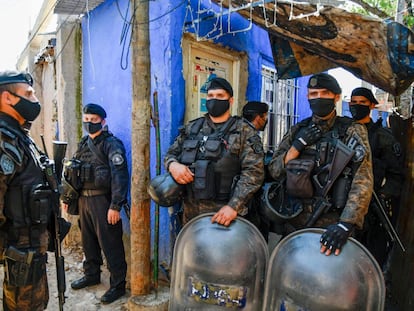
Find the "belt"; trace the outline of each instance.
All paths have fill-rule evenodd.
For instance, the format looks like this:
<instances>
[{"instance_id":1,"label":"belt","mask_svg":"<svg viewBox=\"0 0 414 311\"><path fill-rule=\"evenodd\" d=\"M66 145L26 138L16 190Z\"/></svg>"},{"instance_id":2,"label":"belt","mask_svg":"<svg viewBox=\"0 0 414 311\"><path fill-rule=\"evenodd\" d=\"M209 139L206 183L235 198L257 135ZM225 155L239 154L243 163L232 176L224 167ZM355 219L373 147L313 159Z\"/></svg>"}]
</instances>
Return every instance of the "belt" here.
<instances>
[{"instance_id":1,"label":"belt","mask_svg":"<svg viewBox=\"0 0 414 311\"><path fill-rule=\"evenodd\" d=\"M89 189L84 189L86 190L82 190L80 194L82 196L90 197L95 196L104 195L108 193L108 191L107 190Z\"/></svg>"}]
</instances>

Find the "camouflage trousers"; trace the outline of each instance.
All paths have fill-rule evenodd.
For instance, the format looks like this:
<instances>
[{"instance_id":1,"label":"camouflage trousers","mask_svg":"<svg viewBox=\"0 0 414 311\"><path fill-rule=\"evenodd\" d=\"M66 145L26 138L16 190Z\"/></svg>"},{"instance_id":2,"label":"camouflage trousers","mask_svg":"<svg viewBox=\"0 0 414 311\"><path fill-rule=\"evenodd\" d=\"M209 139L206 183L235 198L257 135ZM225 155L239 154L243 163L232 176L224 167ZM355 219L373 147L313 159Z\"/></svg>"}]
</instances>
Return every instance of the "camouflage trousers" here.
<instances>
[{"instance_id":1,"label":"camouflage trousers","mask_svg":"<svg viewBox=\"0 0 414 311\"><path fill-rule=\"evenodd\" d=\"M286 227L286 234L292 233L297 230L305 228L305 224L312 215L313 210L311 206L305 205L303 209L304 209L296 218L290 219ZM317 221L310 227L319 228L327 228L329 225L337 223L339 221L340 213L342 213L338 210L333 210L335 211L330 211L321 215Z\"/></svg>"},{"instance_id":2,"label":"camouflage trousers","mask_svg":"<svg viewBox=\"0 0 414 311\"><path fill-rule=\"evenodd\" d=\"M191 199L189 200L185 200L183 206L183 225L195 217L201 214L219 211L221 207L222 207L227 203L220 203L212 201L206 200L195 200Z\"/></svg>"},{"instance_id":3,"label":"camouflage trousers","mask_svg":"<svg viewBox=\"0 0 414 311\"><path fill-rule=\"evenodd\" d=\"M45 310L47 306L49 298L49 293L47 279L46 268L44 268L43 273L39 281L35 284L24 286L19 286L19 287L8 284L7 280L4 280L3 287L3 311L38 311Z\"/></svg>"}]
</instances>

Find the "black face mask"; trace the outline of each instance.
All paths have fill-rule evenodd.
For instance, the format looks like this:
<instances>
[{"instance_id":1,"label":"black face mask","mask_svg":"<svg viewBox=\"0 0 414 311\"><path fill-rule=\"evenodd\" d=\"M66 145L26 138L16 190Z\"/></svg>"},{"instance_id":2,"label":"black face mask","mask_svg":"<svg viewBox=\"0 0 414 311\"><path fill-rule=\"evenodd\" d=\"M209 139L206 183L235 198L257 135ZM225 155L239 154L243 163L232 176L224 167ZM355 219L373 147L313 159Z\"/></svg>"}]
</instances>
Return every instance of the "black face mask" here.
<instances>
[{"instance_id":1,"label":"black face mask","mask_svg":"<svg viewBox=\"0 0 414 311\"><path fill-rule=\"evenodd\" d=\"M88 132L90 134L94 134L100 130L102 129L102 125L99 121L99 123L85 122L83 122L83 126L86 132Z\"/></svg>"},{"instance_id":2,"label":"black face mask","mask_svg":"<svg viewBox=\"0 0 414 311\"><path fill-rule=\"evenodd\" d=\"M333 98L314 98L316 99L311 99L309 100L310 108L314 114L320 117L324 117L326 116L334 110L335 106L335 102Z\"/></svg>"},{"instance_id":3,"label":"black face mask","mask_svg":"<svg viewBox=\"0 0 414 311\"><path fill-rule=\"evenodd\" d=\"M38 116L40 112L41 108L41 106L39 102L33 102L12 92L8 92L15 96L19 98L20 98L19 102L12 106L26 121L34 121Z\"/></svg>"},{"instance_id":4,"label":"black face mask","mask_svg":"<svg viewBox=\"0 0 414 311\"><path fill-rule=\"evenodd\" d=\"M229 109L230 105L229 100L210 99L206 101L206 106L209 114L213 117L218 117L222 115Z\"/></svg>"},{"instance_id":5,"label":"black face mask","mask_svg":"<svg viewBox=\"0 0 414 311\"><path fill-rule=\"evenodd\" d=\"M358 120L360 120L366 117L370 112L370 107L365 105L362 105L357 104L353 105L349 105L349 108L352 115L353 119Z\"/></svg>"}]
</instances>

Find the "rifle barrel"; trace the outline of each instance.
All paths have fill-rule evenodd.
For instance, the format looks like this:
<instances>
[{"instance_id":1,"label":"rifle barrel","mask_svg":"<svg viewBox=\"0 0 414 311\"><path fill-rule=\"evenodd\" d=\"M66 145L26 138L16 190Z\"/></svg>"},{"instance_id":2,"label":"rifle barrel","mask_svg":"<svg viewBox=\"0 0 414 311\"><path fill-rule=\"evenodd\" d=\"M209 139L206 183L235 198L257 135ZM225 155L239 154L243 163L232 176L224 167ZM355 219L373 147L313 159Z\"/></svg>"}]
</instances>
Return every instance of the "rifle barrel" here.
<instances>
[{"instance_id":1,"label":"rifle barrel","mask_svg":"<svg viewBox=\"0 0 414 311\"><path fill-rule=\"evenodd\" d=\"M397 241L397 243L403 252L407 252L400 238L393 225L389 219L387 213L386 213L384 208L375 191L371 192L376 204L374 204L375 210L376 211L378 216L385 227L390 237L393 241Z\"/></svg>"}]
</instances>

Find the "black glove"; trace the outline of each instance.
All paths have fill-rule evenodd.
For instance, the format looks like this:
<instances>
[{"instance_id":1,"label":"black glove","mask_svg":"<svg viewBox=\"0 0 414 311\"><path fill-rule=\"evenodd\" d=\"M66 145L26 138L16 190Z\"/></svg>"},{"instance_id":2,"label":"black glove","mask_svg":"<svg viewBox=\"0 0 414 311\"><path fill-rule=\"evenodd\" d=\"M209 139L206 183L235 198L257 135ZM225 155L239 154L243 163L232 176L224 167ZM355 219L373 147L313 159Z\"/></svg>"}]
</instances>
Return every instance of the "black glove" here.
<instances>
[{"instance_id":1,"label":"black glove","mask_svg":"<svg viewBox=\"0 0 414 311\"><path fill-rule=\"evenodd\" d=\"M314 124L313 123L310 127L302 128L296 135L294 140L292 144L293 147L300 152L302 152L306 146L311 145L318 141L321 138L322 134L321 130Z\"/></svg>"},{"instance_id":2,"label":"black glove","mask_svg":"<svg viewBox=\"0 0 414 311\"><path fill-rule=\"evenodd\" d=\"M341 249L346 242L349 236L351 235L354 225L349 223L344 222L340 222L333 225L328 226L327 230L323 233L321 237L320 242L334 253L336 249Z\"/></svg>"}]
</instances>

